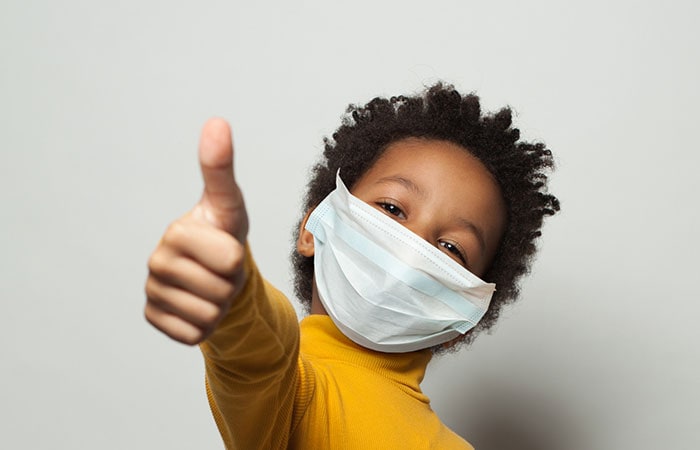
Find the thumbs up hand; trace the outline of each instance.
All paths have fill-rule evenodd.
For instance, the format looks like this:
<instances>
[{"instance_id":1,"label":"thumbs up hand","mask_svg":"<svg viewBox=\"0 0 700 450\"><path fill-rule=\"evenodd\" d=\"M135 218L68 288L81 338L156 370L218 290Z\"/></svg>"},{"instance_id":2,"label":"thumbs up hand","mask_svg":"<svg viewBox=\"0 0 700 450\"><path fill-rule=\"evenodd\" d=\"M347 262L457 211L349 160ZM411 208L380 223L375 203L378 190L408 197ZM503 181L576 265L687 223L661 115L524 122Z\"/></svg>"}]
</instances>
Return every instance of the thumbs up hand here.
<instances>
[{"instance_id":1,"label":"thumbs up hand","mask_svg":"<svg viewBox=\"0 0 700 450\"><path fill-rule=\"evenodd\" d=\"M147 300L145 308L145 317L155 327L174 340L190 345L198 344L209 336L228 310L233 299L242 289L246 281L243 268L244 250L248 229L248 220L242 194L235 180L233 168L233 149L230 127L223 119L210 119L202 130L199 147L199 160L204 181L204 191L201 199L192 210L169 226L148 262L149 273L145 288Z\"/></svg>"}]
</instances>

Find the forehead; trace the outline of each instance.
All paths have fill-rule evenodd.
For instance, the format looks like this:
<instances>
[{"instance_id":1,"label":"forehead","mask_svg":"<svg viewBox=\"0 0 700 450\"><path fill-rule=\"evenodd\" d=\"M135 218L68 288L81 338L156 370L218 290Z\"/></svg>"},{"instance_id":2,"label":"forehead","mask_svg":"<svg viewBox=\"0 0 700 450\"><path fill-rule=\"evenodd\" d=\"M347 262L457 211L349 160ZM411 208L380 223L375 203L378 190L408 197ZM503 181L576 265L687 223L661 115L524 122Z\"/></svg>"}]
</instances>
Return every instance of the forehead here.
<instances>
[{"instance_id":1,"label":"forehead","mask_svg":"<svg viewBox=\"0 0 700 450\"><path fill-rule=\"evenodd\" d=\"M469 184L473 188L479 186L495 191L501 197L500 186L493 175L480 160L464 147L451 141L411 137L399 140L389 144L378 159L365 173L361 178L365 178L393 172L409 172L420 176L433 184L446 184L452 180L459 185Z\"/></svg>"},{"instance_id":2,"label":"forehead","mask_svg":"<svg viewBox=\"0 0 700 450\"><path fill-rule=\"evenodd\" d=\"M408 179L421 189L413 190L433 199L441 199L440 205L449 209L468 209L474 212L486 212L488 216L502 216L494 222L504 222L507 215L506 203L499 185L494 176L479 159L462 146L449 141L419 138L408 138L393 142L388 146L374 164L358 179L353 188L366 189L373 185L377 186L388 180Z\"/></svg>"}]
</instances>

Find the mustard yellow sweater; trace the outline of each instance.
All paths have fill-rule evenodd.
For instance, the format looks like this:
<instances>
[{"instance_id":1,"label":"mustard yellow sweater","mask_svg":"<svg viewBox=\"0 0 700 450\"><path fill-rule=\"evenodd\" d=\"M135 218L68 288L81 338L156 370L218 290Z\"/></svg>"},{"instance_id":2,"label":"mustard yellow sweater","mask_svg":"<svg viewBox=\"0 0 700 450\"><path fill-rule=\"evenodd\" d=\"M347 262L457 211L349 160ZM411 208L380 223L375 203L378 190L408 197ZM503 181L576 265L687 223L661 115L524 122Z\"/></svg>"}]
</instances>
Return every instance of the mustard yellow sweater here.
<instances>
[{"instance_id":1,"label":"mustard yellow sweater","mask_svg":"<svg viewBox=\"0 0 700 450\"><path fill-rule=\"evenodd\" d=\"M473 449L469 444L445 426L431 408L429 400L419 388L431 355L429 350L398 354L376 352L357 345L339 331L328 316L310 315L298 323L295 311L285 296L262 278L248 252L246 260L247 285L215 333L200 346L205 359L207 392L212 412L227 449L310 449L384 450L441 449Z\"/></svg>"}]
</instances>

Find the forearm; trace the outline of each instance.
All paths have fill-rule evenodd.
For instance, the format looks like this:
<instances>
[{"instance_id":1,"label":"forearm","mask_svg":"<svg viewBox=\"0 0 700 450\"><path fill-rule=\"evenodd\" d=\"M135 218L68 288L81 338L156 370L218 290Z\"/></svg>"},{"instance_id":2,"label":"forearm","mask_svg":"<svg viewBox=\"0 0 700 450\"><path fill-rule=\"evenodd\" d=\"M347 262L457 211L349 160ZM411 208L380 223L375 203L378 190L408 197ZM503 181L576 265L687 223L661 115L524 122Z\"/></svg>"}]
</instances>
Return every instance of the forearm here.
<instances>
[{"instance_id":1,"label":"forearm","mask_svg":"<svg viewBox=\"0 0 700 450\"><path fill-rule=\"evenodd\" d=\"M284 448L289 430L295 390L299 335L296 313L284 295L264 280L258 271L248 249L246 249L245 268L247 281L245 287L213 334L200 345L205 361L208 392L211 407L223 438L228 448Z\"/></svg>"}]
</instances>

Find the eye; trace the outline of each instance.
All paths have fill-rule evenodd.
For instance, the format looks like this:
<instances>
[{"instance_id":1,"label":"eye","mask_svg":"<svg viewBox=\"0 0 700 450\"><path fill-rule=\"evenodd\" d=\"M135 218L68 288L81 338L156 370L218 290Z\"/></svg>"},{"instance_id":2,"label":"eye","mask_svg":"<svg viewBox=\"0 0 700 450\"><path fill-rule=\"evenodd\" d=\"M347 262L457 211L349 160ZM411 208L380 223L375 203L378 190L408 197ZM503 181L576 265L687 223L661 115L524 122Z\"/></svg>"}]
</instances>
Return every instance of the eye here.
<instances>
[{"instance_id":1,"label":"eye","mask_svg":"<svg viewBox=\"0 0 700 450\"><path fill-rule=\"evenodd\" d=\"M466 254L459 245L459 244L447 241L439 241L439 245L444 248L465 267L468 267L468 264Z\"/></svg>"},{"instance_id":2,"label":"eye","mask_svg":"<svg viewBox=\"0 0 700 450\"><path fill-rule=\"evenodd\" d=\"M405 218L405 215L401 209L396 205L385 201L383 202L378 202L377 205L381 208L388 214L394 216L398 218Z\"/></svg>"}]
</instances>

